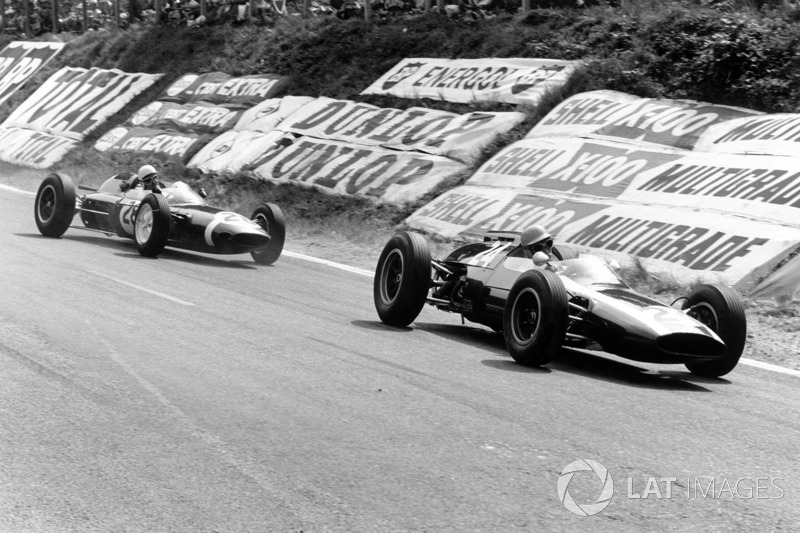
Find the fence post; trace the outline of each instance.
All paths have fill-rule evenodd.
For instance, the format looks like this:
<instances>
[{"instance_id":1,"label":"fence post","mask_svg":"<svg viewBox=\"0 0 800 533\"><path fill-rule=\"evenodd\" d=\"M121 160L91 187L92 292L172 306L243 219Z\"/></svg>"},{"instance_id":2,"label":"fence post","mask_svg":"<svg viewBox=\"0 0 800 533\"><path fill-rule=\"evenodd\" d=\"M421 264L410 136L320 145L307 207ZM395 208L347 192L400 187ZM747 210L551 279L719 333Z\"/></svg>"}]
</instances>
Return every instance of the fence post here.
<instances>
[{"instance_id":1,"label":"fence post","mask_svg":"<svg viewBox=\"0 0 800 533\"><path fill-rule=\"evenodd\" d=\"M120 28L120 0L114 0L114 15L116 28Z\"/></svg>"},{"instance_id":2,"label":"fence post","mask_svg":"<svg viewBox=\"0 0 800 533\"><path fill-rule=\"evenodd\" d=\"M369 23L371 19L372 13L371 0L363 0L364 2L364 9L365 21Z\"/></svg>"},{"instance_id":3,"label":"fence post","mask_svg":"<svg viewBox=\"0 0 800 533\"><path fill-rule=\"evenodd\" d=\"M0 0L0 20L2 20L2 24L0 24L0 35L4 34L5 32L5 28L7 24L7 21L5 11L5 0Z\"/></svg>"},{"instance_id":4,"label":"fence post","mask_svg":"<svg viewBox=\"0 0 800 533\"><path fill-rule=\"evenodd\" d=\"M310 1L312 0L303 0L303 12L302 14L303 18L309 18L310 14Z\"/></svg>"},{"instance_id":5,"label":"fence post","mask_svg":"<svg viewBox=\"0 0 800 533\"><path fill-rule=\"evenodd\" d=\"M81 5L82 3L82 8L83 24L82 29L85 34L88 30L88 21L87 4L87 0L82 0Z\"/></svg>"},{"instance_id":6,"label":"fence post","mask_svg":"<svg viewBox=\"0 0 800 533\"><path fill-rule=\"evenodd\" d=\"M161 20L162 10L162 0L155 0L154 4L155 12L155 20L156 24L160 24Z\"/></svg>"},{"instance_id":7,"label":"fence post","mask_svg":"<svg viewBox=\"0 0 800 533\"><path fill-rule=\"evenodd\" d=\"M52 33L55 34L59 33L59 29L58 6L58 0L51 0L52 28L53 26Z\"/></svg>"},{"instance_id":8,"label":"fence post","mask_svg":"<svg viewBox=\"0 0 800 533\"><path fill-rule=\"evenodd\" d=\"M522 10L523 14L526 14L531 11L531 4L530 0L522 0Z\"/></svg>"},{"instance_id":9,"label":"fence post","mask_svg":"<svg viewBox=\"0 0 800 533\"><path fill-rule=\"evenodd\" d=\"M442 12L444 9L444 0L437 0L436 4L437 6L437 10L438 12Z\"/></svg>"}]
</instances>

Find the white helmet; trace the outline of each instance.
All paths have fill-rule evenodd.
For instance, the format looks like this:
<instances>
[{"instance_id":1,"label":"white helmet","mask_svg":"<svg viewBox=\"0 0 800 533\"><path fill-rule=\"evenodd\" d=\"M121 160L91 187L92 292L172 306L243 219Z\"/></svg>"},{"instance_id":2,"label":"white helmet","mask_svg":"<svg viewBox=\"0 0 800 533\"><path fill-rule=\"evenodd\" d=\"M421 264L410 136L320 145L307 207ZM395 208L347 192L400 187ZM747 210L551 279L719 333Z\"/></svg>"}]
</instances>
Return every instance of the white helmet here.
<instances>
[{"instance_id":1,"label":"white helmet","mask_svg":"<svg viewBox=\"0 0 800 533\"><path fill-rule=\"evenodd\" d=\"M550 234L542 225L532 225L523 231L521 235L521 244L524 246L529 246L552 239Z\"/></svg>"},{"instance_id":2,"label":"white helmet","mask_svg":"<svg viewBox=\"0 0 800 533\"><path fill-rule=\"evenodd\" d=\"M154 166L150 165L143 165L138 171L137 177L141 181L145 183L150 183L153 179L157 177L157 171Z\"/></svg>"}]
</instances>

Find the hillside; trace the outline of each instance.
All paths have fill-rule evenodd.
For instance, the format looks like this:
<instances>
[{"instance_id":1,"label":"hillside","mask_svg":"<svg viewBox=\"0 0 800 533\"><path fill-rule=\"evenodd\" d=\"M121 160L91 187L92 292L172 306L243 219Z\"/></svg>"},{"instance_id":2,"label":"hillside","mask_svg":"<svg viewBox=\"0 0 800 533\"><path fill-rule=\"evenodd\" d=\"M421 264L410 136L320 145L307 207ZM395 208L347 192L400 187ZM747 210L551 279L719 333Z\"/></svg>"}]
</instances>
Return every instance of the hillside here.
<instances>
[{"instance_id":1,"label":"hillside","mask_svg":"<svg viewBox=\"0 0 800 533\"><path fill-rule=\"evenodd\" d=\"M502 15L478 21L459 20L433 13L378 21L368 25L359 20L284 18L271 27L217 25L197 28L133 27L125 31L94 30L84 35L60 34L54 38L70 40L67 48L42 72L0 110L1 120L55 70L63 66L115 68L130 72L166 73L163 78L87 139L87 145L154 97L180 75L191 72L220 71L235 75L269 72L292 76L284 94L360 100L386 107L406 108L419 105L461 112L474 110L472 106L381 97L360 97L359 92L404 57L484 58L489 57L532 57L586 61L583 67L562 90L543 101L537 108L526 110L531 118L503 141L515 140L558 102L571 94L596 89L612 89L643 97L684 98L740 106L767 112L794 112L800 99L800 9L786 8L754 10L749 3L722 2L711 8L704 3L676 2L665 4L627 2L617 7L596 6L584 9L536 9L525 15ZM94 166L127 162L95 160L95 153L74 155L62 165L71 166L87 158ZM483 110L509 110L510 106L499 105ZM4 35L0 41L3 46L12 39ZM497 149L489 146L487 157Z\"/></svg>"},{"instance_id":2,"label":"hillside","mask_svg":"<svg viewBox=\"0 0 800 533\"><path fill-rule=\"evenodd\" d=\"M489 57L531 57L585 61L563 88L546 96L536 108L524 109L529 119L487 149L476 167L504 145L519 138L560 101L573 94L596 89L611 89L643 97L682 98L746 107L766 112L795 112L800 97L800 9L767 4L759 11L748 2L673 2L664 4L636 1L615 6L599 5L582 9L536 9L525 15L501 15L481 20L459 20L435 13L376 21L369 25L359 20L286 17L270 27L220 25L195 28L133 27L124 31L93 31L81 36L66 34L41 37L69 40L62 53L0 109L0 120L61 66L116 68L130 72L166 73L163 78L89 136L81 149L72 151L54 170L66 172L79 182L96 184L113 172L135 168L143 161L120 155L103 156L92 148L94 140L151 101L182 73L220 71L235 75L270 72L292 77L283 94L359 100L385 107L404 108L422 106L464 113L476 109L469 105L359 95L360 91L404 57L484 58ZM260 198L280 202L295 218L309 224L310 231L333 224L357 235L363 232L362 222L369 221L370 230L391 228L441 189L409 206L376 205L365 199L332 197L313 191L256 182L245 176L186 176L180 162L162 170L167 177L196 180L229 205L247 208ZM512 105L481 106L486 111L512 110ZM453 187L467 178L469 172L446 183L443 188ZM3 35L0 46L12 39Z\"/></svg>"}]
</instances>

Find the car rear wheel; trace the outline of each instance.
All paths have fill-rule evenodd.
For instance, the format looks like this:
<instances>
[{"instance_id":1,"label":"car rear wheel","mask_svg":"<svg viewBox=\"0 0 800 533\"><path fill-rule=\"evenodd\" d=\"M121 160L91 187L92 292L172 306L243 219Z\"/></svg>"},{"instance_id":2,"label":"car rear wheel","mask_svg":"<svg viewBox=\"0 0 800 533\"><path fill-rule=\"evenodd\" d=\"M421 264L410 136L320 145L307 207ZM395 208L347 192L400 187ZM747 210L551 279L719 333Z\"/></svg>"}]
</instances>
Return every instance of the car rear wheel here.
<instances>
[{"instance_id":1,"label":"car rear wheel","mask_svg":"<svg viewBox=\"0 0 800 533\"><path fill-rule=\"evenodd\" d=\"M565 245L559 244L552 247L553 254L557 260L565 260L578 258L578 254L575 250L570 247Z\"/></svg>"},{"instance_id":2,"label":"car rear wheel","mask_svg":"<svg viewBox=\"0 0 800 533\"><path fill-rule=\"evenodd\" d=\"M76 195L74 186L70 178L65 175L51 173L43 181L38 190L35 201L35 218L38 229L42 235L50 237L61 237L69 227L74 217L76 201Z\"/></svg>"},{"instance_id":3,"label":"car rear wheel","mask_svg":"<svg viewBox=\"0 0 800 533\"><path fill-rule=\"evenodd\" d=\"M743 304L737 293L728 287L721 285L705 284L699 286L687 297L682 306L684 312L710 328L722 339L726 346L726 351L722 358L708 361L689 363L685 365L692 373L707 377L721 377L734 369L738 362L744 350L746 339L746 318Z\"/></svg>"},{"instance_id":4,"label":"car rear wheel","mask_svg":"<svg viewBox=\"0 0 800 533\"><path fill-rule=\"evenodd\" d=\"M421 311L426 301L431 280L431 256L428 244L423 236L410 232L401 232L391 238L384 247L379 259L374 280L374 300L376 309L382 322L395 327L405 327L414 321Z\"/></svg>"},{"instance_id":5,"label":"car rear wheel","mask_svg":"<svg viewBox=\"0 0 800 533\"><path fill-rule=\"evenodd\" d=\"M559 352L564 340L569 320L568 307L568 297L562 281L555 273L543 270L530 270L518 278L508 295L503 316L503 332L507 350L516 362L528 366L539 366L550 362Z\"/></svg>"},{"instance_id":6,"label":"car rear wheel","mask_svg":"<svg viewBox=\"0 0 800 533\"><path fill-rule=\"evenodd\" d=\"M277 261L282 252L285 241L285 222L282 210L276 205L271 203L267 203L258 206L253 213L251 219L260 225L270 236L270 240L268 244L264 249L252 252L251 255L256 263L266 265L270 265Z\"/></svg>"},{"instance_id":7,"label":"car rear wheel","mask_svg":"<svg viewBox=\"0 0 800 533\"><path fill-rule=\"evenodd\" d=\"M141 202L138 208L134 224L134 236L139 253L146 257L156 257L161 253L166 245L169 236L171 219L170 207L166 199L161 194L148 194Z\"/></svg>"}]
</instances>

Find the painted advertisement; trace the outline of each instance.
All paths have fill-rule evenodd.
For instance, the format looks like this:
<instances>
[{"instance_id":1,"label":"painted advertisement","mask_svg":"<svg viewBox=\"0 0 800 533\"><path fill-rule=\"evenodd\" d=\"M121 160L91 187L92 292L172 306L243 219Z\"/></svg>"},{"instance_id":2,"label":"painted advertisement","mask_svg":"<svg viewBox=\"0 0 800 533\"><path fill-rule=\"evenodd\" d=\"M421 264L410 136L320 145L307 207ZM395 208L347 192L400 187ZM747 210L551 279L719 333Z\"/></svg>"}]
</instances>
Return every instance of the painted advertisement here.
<instances>
[{"instance_id":1,"label":"painted advertisement","mask_svg":"<svg viewBox=\"0 0 800 533\"><path fill-rule=\"evenodd\" d=\"M0 144L0 159L25 166L42 168L42 157L22 154L35 154L45 138L60 148L45 158L50 166L66 154L65 148L81 141L84 136L102 124L107 118L120 110L138 94L150 86L159 78L161 74L127 73L118 70L90 69L64 67L54 74L23 103L15 109L0 127L0 137L10 138L15 131L17 136L12 144ZM52 136L68 139L73 143L52 141ZM22 134L20 130L40 132L45 135Z\"/></svg>"},{"instance_id":2,"label":"painted advertisement","mask_svg":"<svg viewBox=\"0 0 800 533\"><path fill-rule=\"evenodd\" d=\"M128 122L130 126L170 130L181 132L203 134L218 134L232 129L239 120L246 109L236 105L226 104L213 104L205 102L194 102L183 104L164 102L157 100L140 109L131 116Z\"/></svg>"},{"instance_id":3,"label":"painted advertisement","mask_svg":"<svg viewBox=\"0 0 800 533\"><path fill-rule=\"evenodd\" d=\"M8 44L0 53L0 106L49 61L63 49L66 43L56 42L41 42L15 41Z\"/></svg>"},{"instance_id":4,"label":"painted advertisement","mask_svg":"<svg viewBox=\"0 0 800 533\"><path fill-rule=\"evenodd\" d=\"M119 70L91 69L64 67L54 74L23 103L14 110L2 126L29 129L63 136L79 141L88 133L95 129L109 117L120 110L137 95L150 86L161 76L160 74L128 73Z\"/></svg>"},{"instance_id":5,"label":"painted advertisement","mask_svg":"<svg viewBox=\"0 0 800 533\"><path fill-rule=\"evenodd\" d=\"M405 58L364 90L361 94L389 95L412 99L427 98L459 103L492 102L536 105L546 90L563 85L575 69L577 62L551 59L520 58L445 59L441 58Z\"/></svg>"},{"instance_id":6,"label":"painted advertisement","mask_svg":"<svg viewBox=\"0 0 800 533\"><path fill-rule=\"evenodd\" d=\"M267 133L276 129L281 122L294 112L302 107L310 104L317 99L313 97L295 96L286 96L281 98L272 98L264 101L246 110L241 117L233 129L239 131L256 131Z\"/></svg>"},{"instance_id":7,"label":"painted advertisement","mask_svg":"<svg viewBox=\"0 0 800 533\"><path fill-rule=\"evenodd\" d=\"M675 207L659 207L620 203L610 199L600 202L524 193L512 189L463 186L445 193L413 214L406 222L412 227L450 236L479 237L489 230L521 231L530 224L542 224L555 234L557 241L568 243L586 251L597 251L630 264L632 256L637 256L648 271L667 275L679 281L701 280L716 282L748 284L760 272L777 263L800 244L800 228L742 219L719 213L708 213Z\"/></svg>"},{"instance_id":8,"label":"painted advertisement","mask_svg":"<svg viewBox=\"0 0 800 533\"><path fill-rule=\"evenodd\" d=\"M461 115L432 109L415 107L405 110L379 107L354 101L319 98L313 102L298 109L279 124L279 128L284 131L317 138L409 151L416 151L448 157L469 164L479 155L483 147L498 136L508 131L525 120L525 114L516 112L494 113L475 112Z\"/></svg>"},{"instance_id":9,"label":"painted advertisement","mask_svg":"<svg viewBox=\"0 0 800 533\"><path fill-rule=\"evenodd\" d=\"M76 140L61 136L32 130L10 127L12 128L1 127L0 132L0 159L7 162L37 169L46 169L62 159L66 153L79 144Z\"/></svg>"},{"instance_id":10,"label":"painted advertisement","mask_svg":"<svg viewBox=\"0 0 800 533\"><path fill-rule=\"evenodd\" d=\"M187 166L199 169L205 172L236 172L241 170L274 149L280 149L283 145L279 142L288 135L280 131L272 131L268 133L257 131L235 131L231 130L216 137L198 151ZM294 136L288 136L287 143L293 142Z\"/></svg>"},{"instance_id":11,"label":"painted advertisement","mask_svg":"<svg viewBox=\"0 0 800 533\"><path fill-rule=\"evenodd\" d=\"M171 157L175 157L185 161L207 143L211 137L207 135L149 128L137 127L130 128L122 126L112 129L95 142L94 148L100 152L119 151L145 152L158 159L165 160Z\"/></svg>"},{"instance_id":12,"label":"painted advertisement","mask_svg":"<svg viewBox=\"0 0 800 533\"><path fill-rule=\"evenodd\" d=\"M527 138L507 146L479 168L467 182L468 185L525 189L539 188L574 196L618 197L627 190L634 179L647 174L657 167L679 160L688 152L646 143L637 143L590 136L585 138L569 137L541 137Z\"/></svg>"},{"instance_id":13,"label":"painted advertisement","mask_svg":"<svg viewBox=\"0 0 800 533\"><path fill-rule=\"evenodd\" d=\"M695 145L706 130L718 124L742 117L748 117L761 114L756 111L738 107L724 106L688 100L651 99L636 97L625 93L601 90L577 94L565 100L553 109L529 132L528 137L561 135L576 136L591 134L647 142L689 150L702 148Z\"/></svg>"},{"instance_id":14,"label":"painted advertisement","mask_svg":"<svg viewBox=\"0 0 800 533\"><path fill-rule=\"evenodd\" d=\"M464 170L464 165L443 157L411 152L401 152L366 146L354 146L348 143L302 137L293 143L278 149L269 151L247 168L263 179L315 187L326 192L350 195L359 195L399 204L414 200L436 188L442 181Z\"/></svg>"},{"instance_id":15,"label":"painted advertisement","mask_svg":"<svg viewBox=\"0 0 800 533\"><path fill-rule=\"evenodd\" d=\"M202 101L217 104L237 104L247 107L251 107L274 96L288 81L287 77L274 74L259 74L236 77L220 72L212 72L201 74L185 74L173 82L159 99L165 101L184 103Z\"/></svg>"},{"instance_id":16,"label":"painted advertisement","mask_svg":"<svg viewBox=\"0 0 800 533\"><path fill-rule=\"evenodd\" d=\"M800 114L770 114L758 116L741 118L718 124L708 129L699 140L697 149L713 153L729 153L767 155L779 155L797 157L800 144Z\"/></svg>"}]
</instances>

